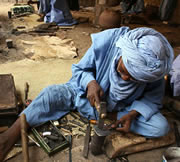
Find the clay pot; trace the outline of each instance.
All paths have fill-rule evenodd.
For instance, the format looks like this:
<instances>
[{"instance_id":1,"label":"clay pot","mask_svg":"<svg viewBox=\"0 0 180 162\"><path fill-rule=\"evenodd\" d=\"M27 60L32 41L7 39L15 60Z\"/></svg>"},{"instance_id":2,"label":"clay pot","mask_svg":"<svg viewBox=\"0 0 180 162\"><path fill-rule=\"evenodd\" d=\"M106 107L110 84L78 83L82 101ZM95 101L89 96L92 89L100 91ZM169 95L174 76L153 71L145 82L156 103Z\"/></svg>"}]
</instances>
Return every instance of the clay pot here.
<instances>
[{"instance_id":1,"label":"clay pot","mask_svg":"<svg viewBox=\"0 0 180 162\"><path fill-rule=\"evenodd\" d=\"M101 28L106 29L115 28L119 28L121 23L121 15L118 11L114 11L107 9L106 9L100 14L99 19L99 24Z\"/></svg>"}]
</instances>

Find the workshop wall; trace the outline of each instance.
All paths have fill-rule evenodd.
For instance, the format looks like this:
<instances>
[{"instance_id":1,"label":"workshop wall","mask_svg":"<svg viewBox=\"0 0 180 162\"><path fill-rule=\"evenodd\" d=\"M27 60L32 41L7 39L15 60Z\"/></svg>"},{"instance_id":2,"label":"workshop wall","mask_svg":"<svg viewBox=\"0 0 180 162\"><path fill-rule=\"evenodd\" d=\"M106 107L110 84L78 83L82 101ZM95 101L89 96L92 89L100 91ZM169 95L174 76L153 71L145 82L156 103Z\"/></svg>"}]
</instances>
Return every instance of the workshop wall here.
<instances>
[{"instance_id":1,"label":"workshop wall","mask_svg":"<svg viewBox=\"0 0 180 162\"><path fill-rule=\"evenodd\" d=\"M180 1L178 0L177 0L177 4L175 9L171 18L171 23L176 24L180 24L180 17L179 19L180 15Z\"/></svg>"},{"instance_id":2,"label":"workshop wall","mask_svg":"<svg viewBox=\"0 0 180 162\"><path fill-rule=\"evenodd\" d=\"M95 5L95 0L79 0L79 5L85 7L94 7Z\"/></svg>"},{"instance_id":3,"label":"workshop wall","mask_svg":"<svg viewBox=\"0 0 180 162\"><path fill-rule=\"evenodd\" d=\"M147 5L155 6L158 6L159 8L161 1L162 0L144 0L145 7Z\"/></svg>"},{"instance_id":4,"label":"workshop wall","mask_svg":"<svg viewBox=\"0 0 180 162\"><path fill-rule=\"evenodd\" d=\"M14 2L15 3L17 1L21 3L25 3L29 0L0 0L0 2Z\"/></svg>"}]
</instances>

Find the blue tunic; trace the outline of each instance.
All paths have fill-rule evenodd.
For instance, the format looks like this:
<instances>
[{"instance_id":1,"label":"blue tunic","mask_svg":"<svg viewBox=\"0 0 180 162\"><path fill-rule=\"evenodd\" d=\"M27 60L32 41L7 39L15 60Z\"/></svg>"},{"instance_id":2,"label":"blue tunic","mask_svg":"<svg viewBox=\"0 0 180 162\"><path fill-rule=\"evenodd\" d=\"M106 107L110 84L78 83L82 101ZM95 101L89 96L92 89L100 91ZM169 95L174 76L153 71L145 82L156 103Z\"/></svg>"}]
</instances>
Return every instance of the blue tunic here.
<instances>
[{"instance_id":1,"label":"blue tunic","mask_svg":"<svg viewBox=\"0 0 180 162\"><path fill-rule=\"evenodd\" d=\"M130 96L122 101L116 102L112 102L108 100L109 96L109 88L110 84L109 73L110 69L113 59L120 51L120 49L116 47L115 43L116 43L120 35L122 35L130 29L126 27L122 27L120 28L107 30L96 34L92 34L92 44L84 56L78 64L72 64L72 77L66 84L56 85L50 86L44 89L39 95L24 111L28 122L30 126L33 126L49 120L55 120L63 116L69 112L69 111L77 109L81 114L89 119L96 119L98 115L96 110L90 104L86 97L86 88L88 83L93 80L96 80L102 88L105 93L105 96L108 102L108 111L118 111L118 119L132 110L138 111L141 115L136 118L132 123L131 127L131 131L143 135L147 137L158 137L163 135L168 132L169 128L167 121L159 112L159 108L161 108L161 101L163 97L164 87L164 83L163 79L156 81L157 82L143 84Z\"/></svg>"}]
</instances>

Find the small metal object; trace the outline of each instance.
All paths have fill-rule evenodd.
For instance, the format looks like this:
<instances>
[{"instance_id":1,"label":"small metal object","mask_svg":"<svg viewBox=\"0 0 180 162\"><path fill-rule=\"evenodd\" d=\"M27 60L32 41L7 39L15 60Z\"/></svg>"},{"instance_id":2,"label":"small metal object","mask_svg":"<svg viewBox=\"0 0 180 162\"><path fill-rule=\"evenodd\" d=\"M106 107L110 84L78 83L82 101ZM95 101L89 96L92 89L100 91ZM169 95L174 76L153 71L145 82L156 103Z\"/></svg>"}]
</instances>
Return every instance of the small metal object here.
<instances>
[{"instance_id":1,"label":"small metal object","mask_svg":"<svg viewBox=\"0 0 180 162\"><path fill-rule=\"evenodd\" d=\"M83 127L83 126L80 122L73 120L69 120L69 122L78 126Z\"/></svg>"},{"instance_id":2,"label":"small metal object","mask_svg":"<svg viewBox=\"0 0 180 162\"><path fill-rule=\"evenodd\" d=\"M70 112L70 114L74 119L78 120L84 124L88 124L88 122L89 122L87 118L83 117L80 115L74 112Z\"/></svg>"},{"instance_id":3,"label":"small metal object","mask_svg":"<svg viewBox=\"0 0 180 162\"><path fill-rule=\"evenodd\" d=\"M78 119L84 123L84 124L88 124L89 122L89 120L87 118L80 116L80 119Z\"/></svg>"},{"instance_id":4,"label":"small metal object","mask_svg":"<svg viewBox=\"0 0 180 162\"><path fill-rule=\"evenodd\" d=\"M59 122L57 121L55 121L53 122L55 126L59 126Z\"/></svg>"},{"instance_id":5,"label":"small metal object","mask_svg":"<svg viewBox=\"0 0 180 162\"><path fill-rule=\"evenodd\" d=\"M72 112L70 112L70 114L74 119L78 119L78 117Z\"/></svg>"},{"instance_id":6,"label":"small metal object","mask_svg":"<svg viewBox=\"0 0 180 162\"><path fill-rule=\"evenodd\" d=\"M77 129L82 132L86 133L87 132L83 129L81 128Z\"/></svg>"},{"instance_id":7,"label":"small metal object","mask_svg":"<svg viewBox=\"0 0 180 162\"><path fill-rule=\"evenodd\" d=\"M69 137L68 135L69 147L69 162L72 162L72 155L71 151L72 149L72 139L71 134Z\"/></svg>"},{"instance_id":8,"label":"small metal object","mask_svg":"<svg viewBox=\"0 0 180 162\"><path fill-rule=\"evenodd\" d=\"M52 135L46 135L47 138L53 140L58 140L59 138L59 137Z\"/></svg>"},{"instance_id":9,"label":"small metal object","mask_svg":"<svg viewBox=\"0 0 180 162\"><path fill-rule=\"evenodd\" d=\"M99 115L98 126L100 129L103 129L104 125L104 119L105 119L107 115L106 108L106 102L100 102L99 108L96 109L99 111Z\"/></svg>"},{"instance_id":10,"label":"small metal object","mask_svg":"<svg viewBox=\"0 0 180 162\"><path fill-rule=\"evenodd\" d=\"M11 19L12 17L12 12L10 11L8 11L8 18Z\"/></svg>"},{"instance_id":11,"label":"small metal object","mask_svg":"<svg viewBox=\"0 0 180 162\"><path fill-rule=\"evenodd\" d=\"M121 156L123 157L119 157L117 158L121 161L119 162L129 162L128 158L125 156Z\"/></svg>"},{"instance_id":12,"label":"small metal object","mask_svg":"<svg viewBox=\"0 0 180 162\"><path fill-rule=\"evenodd\" d=\"M28 135L28 138L32 141L39 147L41 146L32 138L32 137Z\"/></svg>"},{"instance_id":13,"label":"small metal object","mask_svg":"<svg viewBox=\"0 0 180 162\"><path fill-rule=\"evenodd\" d=\"M91 135L91 129L90 122L87 127L86 134L84 142L83 155L85 158L88 158L89 146L90 139Z\"/></svg>"},{"instance_id":14,"label":"small metal object","mask_svg":"<svg viewBox=\"0 0 180 162\"><path fill-rule=\"evenodd\" d=\"M13 145L16 147L22 147L22 144L21 143L17 143ZM28 142L28 146L34 146L36 144L33 142Z\"/></svg>"},{"instance_id":15,"label":"small metal object","mask_svg":"<svg viewBox=\"0 0 180 162\"><path fill-rule=\"evenodd\" d=\"M13 48L13 43L12 39L6 39L6 43L8 48Z\"/></svg>"},{"instance_id":16,"label":"small metal object","mask_svg":"<svg viewBox=\"0 0 180 162\"><path fill-rule=\"evenodd\" d=\"M43 136L46 137L44 136L48 136L52 134L51 132L43 132Z\"/></svg>"}]
</instances>

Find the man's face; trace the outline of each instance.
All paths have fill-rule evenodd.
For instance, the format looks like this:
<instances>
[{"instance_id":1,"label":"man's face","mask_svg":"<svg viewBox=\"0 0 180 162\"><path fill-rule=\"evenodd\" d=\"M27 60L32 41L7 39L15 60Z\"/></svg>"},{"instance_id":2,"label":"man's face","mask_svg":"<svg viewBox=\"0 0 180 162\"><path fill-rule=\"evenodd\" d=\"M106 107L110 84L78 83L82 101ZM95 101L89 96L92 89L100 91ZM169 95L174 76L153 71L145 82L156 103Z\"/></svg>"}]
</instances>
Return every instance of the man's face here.
<instances>
[{"instance_id":1,"label":"man's face","mask_svg":"<svg viewBox=\"0 0 180 162\"><path fill-rule=\"evenodd\" d=\"M117 71L123 80L128 81L133 80L131 81L136 81L129 73L126 68L123 62L122 58L121 56L118 62L117 69Z\"/></svg>"}]
</instances>

